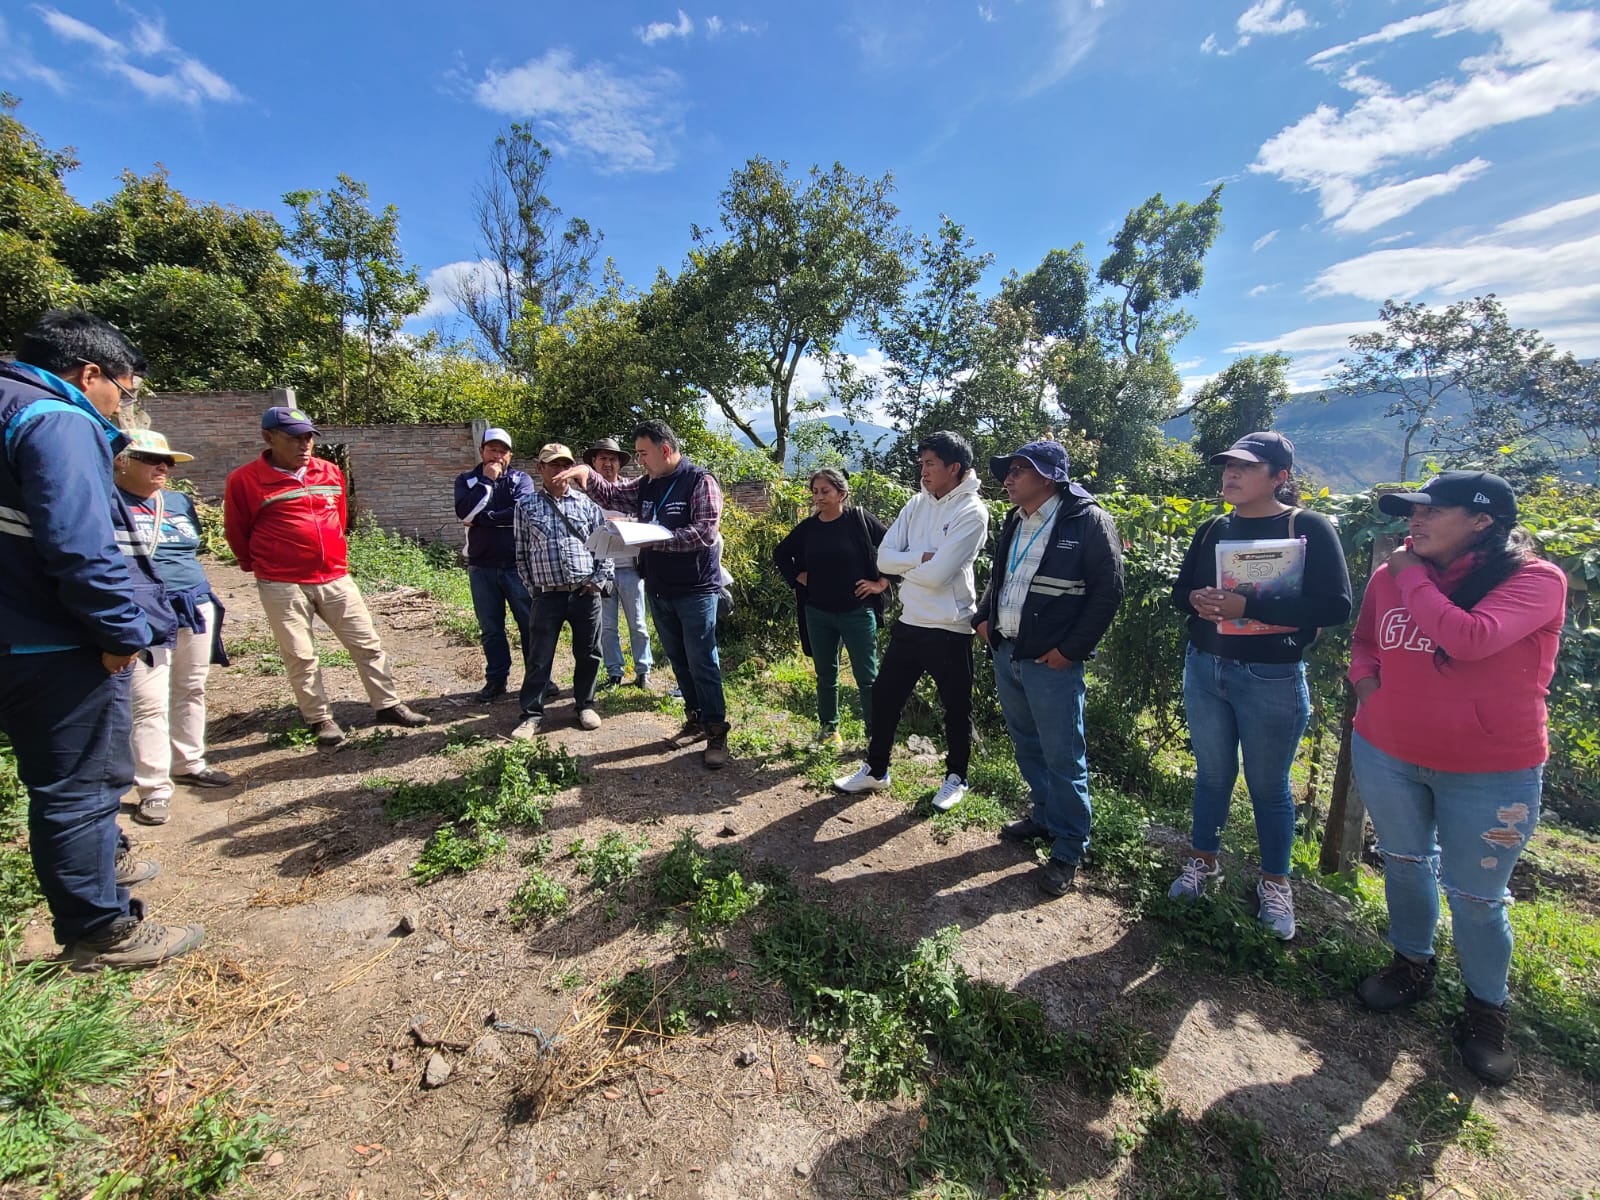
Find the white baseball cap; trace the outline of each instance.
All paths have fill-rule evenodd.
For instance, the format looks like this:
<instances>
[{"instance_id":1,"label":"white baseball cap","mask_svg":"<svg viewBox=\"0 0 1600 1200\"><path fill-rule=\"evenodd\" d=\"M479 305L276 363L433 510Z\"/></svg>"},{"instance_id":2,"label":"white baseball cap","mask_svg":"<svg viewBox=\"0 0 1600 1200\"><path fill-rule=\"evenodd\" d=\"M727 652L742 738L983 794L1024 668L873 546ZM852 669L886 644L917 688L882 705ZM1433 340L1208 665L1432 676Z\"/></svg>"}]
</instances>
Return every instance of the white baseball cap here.
<instances>
[{"instance_id":1,"label":"white baseball cap","mask_svg":"<svg viewBox=\"0 0 1600 1200\"><path fill-rule=\"evenodd\" d=\"M481 440L480 445L493 441L501 442L509 448L513 446L512 438L503 428L491 427L486 430Z\"/></svg>"}]
</instances>

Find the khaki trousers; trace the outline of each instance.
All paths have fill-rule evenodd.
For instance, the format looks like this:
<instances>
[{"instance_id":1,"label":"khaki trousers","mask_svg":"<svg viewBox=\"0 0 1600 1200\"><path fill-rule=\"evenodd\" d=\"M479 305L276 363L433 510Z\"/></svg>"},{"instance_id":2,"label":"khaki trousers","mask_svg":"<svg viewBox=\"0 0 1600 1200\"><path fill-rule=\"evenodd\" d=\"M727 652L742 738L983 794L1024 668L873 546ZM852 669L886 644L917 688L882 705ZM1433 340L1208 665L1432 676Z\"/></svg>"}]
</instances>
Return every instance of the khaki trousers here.
<instances>
[{"instance_id":1,"label":"khaki trousers","mask_svg":"<svg viewBox=\"0 0 1600 1200\"><path fill-rule=\"evenodd\" d=\"M172 796L174 767L180 776L205 770L205 687L210 664L215 614L213 604L206 602L196 606L208 630L202 634L180 627L174 647L150 647L150 664L136 658L131 674L132 738L137 794L141 800Z\"/></svg>"},{"instance_id":2,"label":"khaki trousers","mask_svg":"<svg viewBox=\"0 0 1600 1200\"><path fill-rule=\"evenodd\" d=\"M281 655L302 717L309 725L331 717L312 631L313 616L321 619L350 654L374 710L382 710L398 704L389 662L362 596L352 579L348 575L327 584L298 584L257 580L258 593Z\"/></svg>"}]
</instances>

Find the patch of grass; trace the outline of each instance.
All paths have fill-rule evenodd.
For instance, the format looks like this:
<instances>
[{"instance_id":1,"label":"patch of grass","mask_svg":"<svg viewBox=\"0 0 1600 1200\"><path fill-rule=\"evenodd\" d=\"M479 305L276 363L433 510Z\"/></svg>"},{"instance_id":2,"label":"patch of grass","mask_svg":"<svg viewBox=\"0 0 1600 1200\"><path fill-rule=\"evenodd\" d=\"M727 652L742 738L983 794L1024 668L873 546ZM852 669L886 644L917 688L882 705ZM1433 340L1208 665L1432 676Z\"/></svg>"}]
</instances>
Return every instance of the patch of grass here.
<instances>
[{"instance_id":1,"label":"patch of grass","mask_svg":"<svg viewBox=\"0 0 1600 1200\"><path fill-rule=\"evenodd\" d=\"M527 875L509 903L510 919L513 926L520 926L529 922L541 922L563 914L569 909L570 901L566 888L538 869L532 869Z\"/></svg>"},{"instance_id":2,"label":"patch of grass","mask_svg":"<svg viewBox=\"0 0 1600 1200\"><path fill-rule=\"evenodd\" d=\"M505 838L495 831L445 824L435 831L424 846L410 872L420 883L427 884L449 873L468 873L500 855L506 848Z\"/></svg>"},{"instance_id":3,"label":"patch of grass","mask_svg":"<svg viewBox=\"0 0 1600 1200\"><path fill-rule=\"evenodd\" d=\"M1435 1080L1425 1079L1409 1090L1400 1103L1401 1113L1415 1127L1415 1136L1407 1148L1408 1155L1419 1157L1442 1146L1455 1144L1483 1159L1495 1153L1499 1130L1491 1120L1474 1110L1472 1098L1464 1099L1446 1085Z\"/></svg>"},{"instance_id":4,"label":"patch of grass","mask_svg":"<svg viewBox=\"0 0 1600 1200\"><path fill-rule=\"evenodd\" d=\"M761 904L768 894L767 884L754 880L747 882L739 867L741 856L734 847L718 847L708 850L700 845L693 830L685 830L657 864L651 880L652 890L664 903L687 909L688 929L697 938L708 930L731 926Z\"/></svg>"},{"instance_id":5,"label":"patch of grass","mask_svg":"<svg viewBox=\"0 0 1600 1200\"><path fill-rule=\"evenodd\" d=\"M43 899L26 845L28 803L26 793L17 775L15 756L8 741L0 737L0 954L4 953L11 941L13 931Z\"/></svg>"},{"instance_id":6,"label":"patch of grass","mask_svg":"<svg viewBox=\"0 0 1600 1200\"><path fill-rule=\"evenodd\" d=\"M268 733L266 740L269 747L280 749L292 748L296 749L313 748L317 745L315 733L297 719L293 724Z\"/></svg>"},{"instance_id":7,"label":"patch of grass","mask_svg":"<svg viewBox=\"0 0 1600 1200\"><path fill-rule=\"evenodd\" d=\"M376 591L411 586L427 592L440 606L434 622L453 640L461 644L475 645L481 634L473 613L469 581L455 548L442 543L424 544L379 529L369 514L362 517L349 537L349 567L359 584ZM507 632L515 640L514 624Z\"/></svg>"},{"instance_id":8,"label":"patch of grass","mask_svg":"<svg viewBox=\"0 0 1600 1200\"><path fill-rule=\"evenodd\" d=\"M619 830L611 830L601 835L592 846L580 837L568 844L567 853L572 858L579 873L587 876L594 888L603 890L617 883L625 882L637 874L643 854L650 844L643 834L631 838Z\"/></svg>"},{"instance_id":9,"label":"patch of grass","mask_svg":"<svg viewBox=\"0 0 1600 1200\"><path fill-rule=\"evenodd\" d=\"M253 634L236 639L228 639L227 650L230 658L238 658L251 657L268 653L277 654L277 645L275 639L270 635Z\"/></svg>"},{"instance_id":10,"label":"patch of grass","mask_svg":"<svg viewBox=\"0 0 1600 1200\"><path fill-rule=\"evenodd\" d=\"M269 677L286 675L286 668L283 658L275 651L267 651L259 654L252 659L250 669L255 674Z\"/></svg>"},{"instance_id":11,"label":"patch of grass","mask_svg":"<svg viewBox=\"0 0 1600 1200\"><path fill-rule=\"evenodd\" d=\"M139 1175L122 1172L129 1191L116 1190L116 1174L104 1181L91 1196L96 1200L124 1195L137 1196L139 1200L176 1200L220 1194L234 1184L252 1164L260 1162L281 1138L271 1119L262 1112L247 1116L239 1111L230 1093L223 1092L204 1098L194 1105L162 1154L155 1155Z\"/></svg>"},{"instance_id":12,"label":"patch of grass","mask_svg":"<svg viewBox=\"0 0 1600 1200\"><path fill-rule=\"evenodd\" d=\"M446 754L453 754L487 745L489 740L482 735L459 726L452 726L449 731L443 749Z\"/></svg>"},{"instance_id":13,"label":"patch of grass","mask_svg":"<svg viewBox=\"0 0 1600 1200\"><path fill-rule=\"evenodd\" d=\"M318 646L318 655L322 667L354 667L353 659L348 650L341 646L329 648Z\"/></svg>"},{"instance_id":14,"label":"patch of grass","mask_svg":"<svg viewBox=\"0 0 1600 1200\"><path fill-rule=\"evenodd\" d=\"M345 743L346 748L362 750L371 753L381 752L384 748L398 736L391 728L376 728L363 735L348 739Z\"/></svg>"}]
</instances>

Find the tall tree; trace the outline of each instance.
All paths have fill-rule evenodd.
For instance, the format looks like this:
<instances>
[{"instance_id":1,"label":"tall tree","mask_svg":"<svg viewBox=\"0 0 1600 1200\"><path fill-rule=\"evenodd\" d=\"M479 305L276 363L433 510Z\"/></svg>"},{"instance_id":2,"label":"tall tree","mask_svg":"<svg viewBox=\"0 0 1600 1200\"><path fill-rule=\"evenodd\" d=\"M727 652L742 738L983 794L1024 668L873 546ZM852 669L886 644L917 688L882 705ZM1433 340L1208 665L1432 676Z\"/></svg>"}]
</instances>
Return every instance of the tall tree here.
<instances>
[{"instance_id":1,"label":"tall tree","mask_svg":"<svg viewBox=\"0 0 1600 1200\"><path fill-rule=\"evenodd\" d=\"M837 162L828 172L814 166L803 180L787 177L787 164L756 157L735 172L721 199L721 223L726 240L715 242L715 229L692 228L693 247L684 268L652 305L652 329L694 329L704 336L679 336L674 369L684 382L710 396L725 416L777 464L786 460L790 425L801 408L792 390L799 365L808 355L818 359L839 390L855 385L839 340L849 329L869 329L880 313L898 299L906 281L909 238L898 224L891 176L874 180L849 173ZM770 442L758 435L750 420L749 385L764 386L775 432Z\"/></svg>"},{"instance_id":2,"label":"tall tree","mask_svg":"<svg viewBox=\"0 0 1600 1200\"><path fill-rule=\"evenodd\" d=\"M1379 312L1383 328L1349 338L1354 355L1341 361L1331 380L1334 389L1347 394L1381 394L1391 399L1385 415L1398 420L1404 430L1398 480L1408 481L1413 464L1424 447L1442 447L1458 456L1477 457L1497 434L1484 435L1505 422L1490 415L1502 409L1497 398L1515 390L1526 377L1531 359L1546 345L1535 331L1512 327L1503 306L1490 294L1434 310L1418 302L1386 301ZM1444 405L1452 398L1467 410L1465 415L1448 413Z\"/></svg>"},{"instance_id":3,"label":"tall tree","mask_svg":"<svg viewBox=\"0 0 1600 1200\"><path fill-rule=\"evenodd\" d=\"M304 276L325 331L325 344L334 362L337 382L337 410L328 414L342 420L359 418L374 392L380 351L392 342L405 320L420 311L427 297L416 268L405 265L398 242L398 210L391 204L374 214L366 185L340 173L336 187L328 192L300 190L285 194L284 201L294 213L295 223L287 238L287 246L303 265ZM358 331L363 392L353 406L349 378L349 332L352 326Z\"/></svg>"},{"instance_id":4,"label":"tall tree","mask_svg":"<svg viewBox=\"0 0 1600 1200\"><path fill-rule=\"evenodd\" d=\"M53 150L15 116L20 101L10 93L0 92L0 345L9 350L18 336L49 308L71 301L74 281L70 270L55 254L54 238L58 228L80 208L67 191L64 178L79 165L71 149Z\"/></svg>"},{"instance_id":5,"label":"tall tree","mask_svg":"<svg viewBox=\"0 0 1600 1200\"><path fill-rule=\"evenodd\" d=\"M1194 428L1194 450L1202 463L1231 446L1241 437L1252 431L1271 429L1277 410L1291 397L1285 371L1290 361L1286 354L1271 353L1241 357L1200 388L1183 410L1191 416Z\"/></svg>"},{"instance_id":6,"label":"tall tree","mask_svg":"<svg viewBox=\"0 0 1600 1200\"><path fill-rule=\"evenodd\" d=\"M589 292L593 260L603 236L582 218L565 219L546 191L551 152L534 137L528 125L515 123L493 143L489 175L475 192L475 212L481 243L481 270L464 275L449 287L450 298L470 320L489 351L503 362L525 371L536 364L529 358L529 338L517 339L515 326L521 321L554 325Z\"/></svg>"}]
</instances>

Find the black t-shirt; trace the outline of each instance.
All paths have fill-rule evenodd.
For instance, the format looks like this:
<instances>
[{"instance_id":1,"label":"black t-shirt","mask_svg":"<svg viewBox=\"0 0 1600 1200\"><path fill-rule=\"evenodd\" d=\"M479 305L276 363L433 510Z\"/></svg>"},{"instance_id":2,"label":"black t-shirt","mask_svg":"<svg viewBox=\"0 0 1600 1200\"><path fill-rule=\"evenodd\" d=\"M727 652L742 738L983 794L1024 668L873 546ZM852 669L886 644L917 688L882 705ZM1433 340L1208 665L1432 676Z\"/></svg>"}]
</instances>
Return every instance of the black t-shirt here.
<instances>
[{"instance_id":1,"label":"black t-shirt","mask_svg":"<svg viewBox=\"0 0 1600 1200\"><path fill-rule=\"evenodd\" d=\"M854 595L858 580L878 578L874 554L862 539L860 521L864 516L872 548L880 544L888 529L877 518L862 510L846 508L840 517L830 522L824 522L814 515L805 519L775 548L774 557L781 573L793 584L800 573L807 573L806 602L820 610L839 613L852 611L868 603Z\"/></svg>"},{"instance_id":2,"label":"black t-shirt","mask_svg":"<svg viewBox=\"0 0 1600 1200\"><path fill-rule=\"evenodd\" d=\"M1347 623L1352 612L1352 592L1342 548L1333 525L1322 515L1302 509L1260 518L1244 518L1234 514L1209 521L1197 531L1185 555L1170 598L1174 607L1187 615L1190 638L1197 649L1223 657L1246 662L1278 663L1298 661L1321 629ZM1220 633L1216 624L1197 615L1188 598L1193 589L1216 587L1216 543L1221 540L1238 541L1282 539L1289 537L1290 512L1294 511L1293 535L1306 542L1305 571L1300 597L1271 599L1248 596L1244 615L1267 624L1292 627L1292 633L1229 635Z\"/></svg>"}]
</instances>

